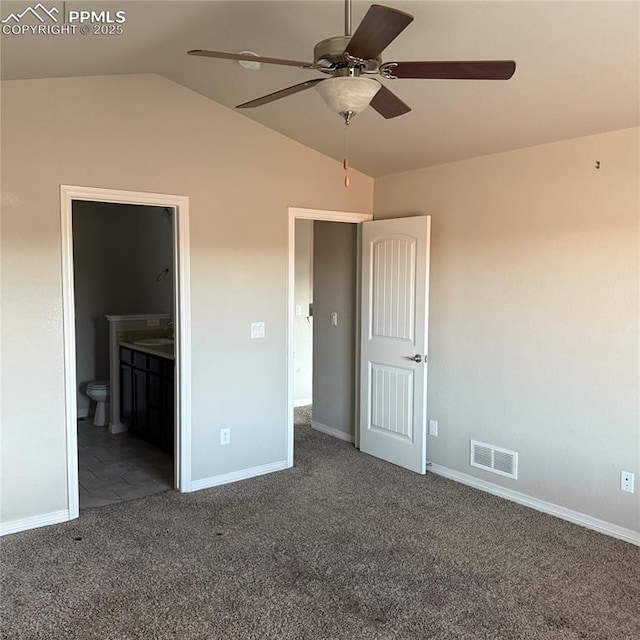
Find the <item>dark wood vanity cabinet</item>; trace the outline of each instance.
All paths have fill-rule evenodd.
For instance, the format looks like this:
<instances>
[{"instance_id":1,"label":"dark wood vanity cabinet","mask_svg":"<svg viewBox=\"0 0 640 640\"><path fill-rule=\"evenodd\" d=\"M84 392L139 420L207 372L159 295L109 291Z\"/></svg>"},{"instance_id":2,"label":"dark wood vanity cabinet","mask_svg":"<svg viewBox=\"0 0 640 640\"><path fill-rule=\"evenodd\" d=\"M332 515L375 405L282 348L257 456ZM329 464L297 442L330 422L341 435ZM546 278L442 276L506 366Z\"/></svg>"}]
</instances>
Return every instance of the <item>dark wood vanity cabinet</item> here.
<instances>
[{"instance_id":1,"label":"dark wood vanity cabinet","mask_svg":"<svg viewBox=\"0 0 640 640\"><path fill-rule=\"evenodd\" d=\"M131 429L133 418L133 368L128 364L124 363L121 358L120 363L120 421ZM121 353L122 356L122 348Z\"/></svg>"},{"instance_id":2,"label":"dark wood vanity cabinet","mask_svg":"<svg viewBox=\"0 0 640 640\"><path fill-rule=\"evenodd\" d=\"M120 346L120 417L122 422L134 432L169 453L173 454L174 442L174 360L137 351Z\"/></svg>"}]
</instances>

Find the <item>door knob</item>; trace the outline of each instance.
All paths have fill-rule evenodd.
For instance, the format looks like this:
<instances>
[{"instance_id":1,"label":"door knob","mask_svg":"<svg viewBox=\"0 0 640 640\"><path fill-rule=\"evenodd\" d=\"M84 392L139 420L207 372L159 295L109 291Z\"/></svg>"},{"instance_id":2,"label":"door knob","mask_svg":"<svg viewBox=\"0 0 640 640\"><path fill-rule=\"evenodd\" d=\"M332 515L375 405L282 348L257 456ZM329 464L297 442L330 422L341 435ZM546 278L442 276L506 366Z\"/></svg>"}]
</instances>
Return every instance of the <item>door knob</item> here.
<instances>
[{"instance_id":1,"label":"door knob","mask_svg":"<svg viewBox=\"0 0 640 640\"><path fill-rule=\"evenodd\" d=\"M421 363L422 361L422 356L419 354L417 354L412 357L408 357L407 355L406 359L408 359L414 361L417 363Z\"/></svg>"}]
</instances>

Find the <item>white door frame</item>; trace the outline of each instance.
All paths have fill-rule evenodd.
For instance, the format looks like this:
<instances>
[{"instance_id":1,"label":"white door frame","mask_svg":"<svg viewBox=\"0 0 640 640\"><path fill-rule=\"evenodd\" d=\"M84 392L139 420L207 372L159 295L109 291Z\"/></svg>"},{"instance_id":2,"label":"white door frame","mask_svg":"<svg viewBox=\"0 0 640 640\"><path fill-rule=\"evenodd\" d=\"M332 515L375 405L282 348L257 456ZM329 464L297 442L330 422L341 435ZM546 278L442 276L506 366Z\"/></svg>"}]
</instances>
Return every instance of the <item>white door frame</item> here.
<instances>
[{"instance_id":1,"label":"white door frame","mask_svg":"<svg viewBox=\"0 0 640 640\"><path fill-rule=\"evenodd\" d=\"M174 310L176 345L176 416L175 485L183 493L191 490L191 352L190 283L189 198L184 196L76 186L60 185L61 210L64 362L65 408L69 520L79 517L79 492L78 469L75 311L72 215L73 201L90 201L136 205L169 207L174 211L173 270L175 299Z\"/></svg>"},{"instance_id":2,"label":"white door frame","mask_svg":"<svg viewBox=\"0 0 640 640\"><path fill-rule=\"evenodd\" d=\"M287 423L286 449L287 453L287 467L292 467L294 463L294 321L295 304L294 300L295 278L295 219L304 219L357 224L368 221L373 220L373 214L289 207L288 212L288 267L287 290ZM357 272L356 290L359 294L360 268L358 265ZM358 415L356 415L356 446L358 446ZM358 360L359 341L357 337L355 346L356 352L356 363ZM357 414L359 405L357 396L354 400ZM358 389L358 384L355 384L356 396ZM359 313L359 304L356 304L357 313ZM359 376L358 367L356 367L356 375ZM357 328L360 322L356 318Z\"/></svg>"}]
</instances>

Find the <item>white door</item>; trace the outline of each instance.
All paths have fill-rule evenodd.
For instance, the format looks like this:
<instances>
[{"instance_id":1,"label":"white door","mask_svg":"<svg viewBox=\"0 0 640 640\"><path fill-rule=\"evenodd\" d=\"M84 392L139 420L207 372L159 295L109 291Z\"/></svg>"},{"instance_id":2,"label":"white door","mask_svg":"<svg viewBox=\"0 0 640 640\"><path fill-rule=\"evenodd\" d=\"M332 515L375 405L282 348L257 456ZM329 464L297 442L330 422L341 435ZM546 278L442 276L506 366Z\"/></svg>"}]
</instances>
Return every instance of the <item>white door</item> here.
<instances>
[{"instance_id":1,"label":"white door","mask_svg":"<svg viewBox=\"0 0 640 640\"><path fill-rule=\"evenodd\" d=\"M364 222L362 226L362 286L360 447L362 451L421 474L426 473L426 422L428 286L429 276L430 216Z\"/></svg>"}]
</instances>

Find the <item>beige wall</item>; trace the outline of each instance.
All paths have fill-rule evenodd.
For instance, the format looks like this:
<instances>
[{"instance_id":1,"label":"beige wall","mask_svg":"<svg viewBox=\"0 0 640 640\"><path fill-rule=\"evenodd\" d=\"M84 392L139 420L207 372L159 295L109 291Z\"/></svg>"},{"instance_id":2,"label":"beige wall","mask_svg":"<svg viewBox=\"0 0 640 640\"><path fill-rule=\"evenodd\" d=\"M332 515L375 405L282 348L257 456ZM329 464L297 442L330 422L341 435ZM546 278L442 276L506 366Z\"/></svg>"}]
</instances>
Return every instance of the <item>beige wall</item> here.
<instances>
[{"instance_id":1,"label":"beige wall","mask_svg":"<svg viewBox=\"0 0 640 640\"><path fill-rule=\"evenodd\" d=\"M436 463L631 529L640 530L639 496L620 492L620 471L624 469L640 475L638 288L639 129L629 129L379 178L375 186L375 218L422 214L432 215L430 314L429 418L439 420L439 436L428 441L428 459ZM469 438L519 451L520 475L516 482L469 467Z\"/></svg>"},{"instance_id":2,"label":"beige wall","mask_svg":"<svg viewBox=\"0 0 640 640\"><path fill-rule=\"evenodd\" d=\"M314 281L313 399L313 422L354 437L355 394L356 291L357 228L356 224L319 221L314 221L313 277ZM338 315L338 326L331 325L330 314L335 311Z\"/></svg>"},{"instance_id":3,"label":"beige wall","mask_svg":"<svg viewBox=\"0 0 640 640\"><path fill-rule=\"evenodd\" d=\"M2 82L2 479L2 522L54 512L67 508L63 388L63 363L59 186L69 184L189 195L191 206L193 474L194 481L285 459L287 206L366 212L372 210L372 180L354 171L351 189L343 189L339 164L159 76L141 75ZM638 129L633 129L511 152L377 179L375 193L377 218L419 214L432 215L429 417L439 420L440 436L429 441L428 455L431 461L629 528L639 529L638 497L618 490L621 468L640 474L638 364ZM470 436L520 451L520 479L515 482L473 469L467 463ZM249 340L250 321L265 320L267 339ZM232 428L232 446L219 448L219 427Z\"/></svg>"},{"instance_id":4,"label":"beige wall","mask_svg":"<svg viewBox=\"0 0 640 640\"><path fill-rule=\"evenodd\" d=\"M60 184L65 184L188 195L191 208L192 400L192 478L197 480L286 459L286 331L287 211L288 206L367 212L372 210L372 179L353 171L351 187L345 190L339 164L226 108L156 75L138 75L3 82L2 89L2 473L1 518L4 522L67 509L65 448L60 217ZM266 321L266 340L250 340L250 322ZM220 448L219 428L231 427L231 446Z\"/></svg>"}]
</instances>

